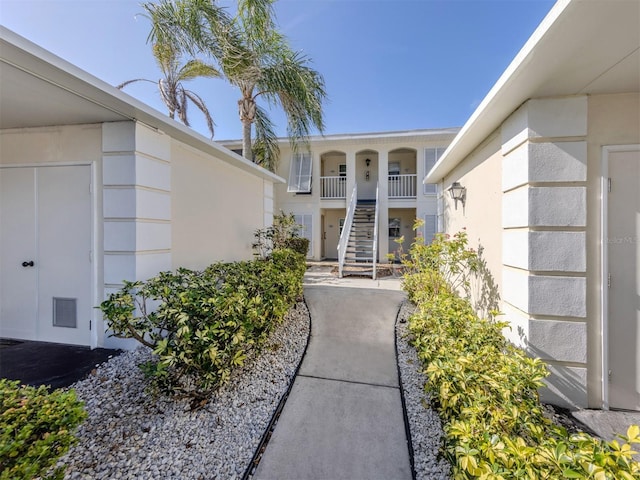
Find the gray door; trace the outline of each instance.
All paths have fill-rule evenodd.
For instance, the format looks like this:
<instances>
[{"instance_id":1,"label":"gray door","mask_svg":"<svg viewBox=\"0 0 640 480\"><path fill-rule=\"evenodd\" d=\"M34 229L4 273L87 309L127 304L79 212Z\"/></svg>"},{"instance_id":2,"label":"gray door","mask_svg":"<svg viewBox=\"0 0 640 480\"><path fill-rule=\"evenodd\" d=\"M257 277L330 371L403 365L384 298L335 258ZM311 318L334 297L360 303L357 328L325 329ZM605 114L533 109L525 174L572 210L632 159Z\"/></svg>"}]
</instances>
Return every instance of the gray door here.
<instances>
[{"instance_id":1,"label":"gray door","mask_svg":"<svg viewBox=\"0 0 640 480\"><path fill-rule=\"evenodd\" d=\"M609 406L613 408L635 410L640 410L640 279L640 171L640 151L609 152L608 168L611 187L608 195L607 216L608 231L606 244L608 256L608 300L607 325L608 331Z\"/></svg>"}]
</instances>

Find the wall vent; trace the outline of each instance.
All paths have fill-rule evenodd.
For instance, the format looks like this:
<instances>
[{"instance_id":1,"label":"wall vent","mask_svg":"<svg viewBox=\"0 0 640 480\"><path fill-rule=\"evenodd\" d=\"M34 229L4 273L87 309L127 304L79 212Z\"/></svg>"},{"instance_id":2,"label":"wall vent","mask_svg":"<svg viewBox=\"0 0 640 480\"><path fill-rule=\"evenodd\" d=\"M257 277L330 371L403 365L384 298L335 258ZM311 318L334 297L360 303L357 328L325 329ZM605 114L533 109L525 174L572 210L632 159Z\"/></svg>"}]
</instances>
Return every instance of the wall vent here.
<instances>
[{"instance_id":1,"label":"wall vent","mask_svg":"<svg viewBox=\"0 0 640 480\"><path fill-rule=\"evenodd\" d=\"M65 298L53 297L53 326L58 327L73 328L77 328L77 299L73 298Z\"/></svg>"}]
</instances>

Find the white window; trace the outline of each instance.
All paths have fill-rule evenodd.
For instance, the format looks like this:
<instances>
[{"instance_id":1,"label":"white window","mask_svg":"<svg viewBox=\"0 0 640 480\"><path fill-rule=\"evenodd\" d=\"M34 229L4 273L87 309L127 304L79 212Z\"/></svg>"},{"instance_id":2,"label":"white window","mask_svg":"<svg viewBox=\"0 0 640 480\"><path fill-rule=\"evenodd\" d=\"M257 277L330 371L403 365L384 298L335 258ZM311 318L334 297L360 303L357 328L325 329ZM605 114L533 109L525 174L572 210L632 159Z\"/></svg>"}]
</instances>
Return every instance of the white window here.
<instances>
[{"instance_id":1,"label":"white window","mask_svg":"<svg viewBox=\"0 0 640 480\"><path fill-rule=\"evenodd\" d=\"M288 187L287 191L297 193L311 193L312 164L312 156L308 153L299 153L292 156Z\"/></svg>"},{"instance_id":2,"label":"white window","mask_svg":"<svg viewBox=\"0 0 640 480\"><path fill-rule=\"evenodd\" d=\"M344 228L345 218L340 218L339 221L339 236L342 234L343 226Z\"/></svg>"},{"instance_id":3,"label":"white window","mask_svg":"<svg viewBox=\"0 0 640 480\"><path fill-rule=\"evenodd\" d=\"M299 233L300 236L309 240L309 249L307 253L308 257L312 256L313 248L313 214L294 214L294 219L296 223L302 227Z\"/></svg>"},{"instance_id":4,"label":"white window","mask_svg":"<svg viewBox=\"0 0 640 480\"><path fill-rule=\"evenodd\" d=\"M347 165L345 164L339 164L339 176L342 177L346 177L347 173Z\"/></svg>"},{"instance_id":5,"label":"white window","mask_svg":"<svg viewBox=\"0 0 640 480\"><path fill-rule=\"evenodd\" d=\"M433 167L440 157L444 152L446 148L442 147L436 148L425 148L425 177ZM436 184L424 184L424 194L436 194Z\"/></svg>"},{"instance_id":6,"label":"white window","mask_svg":"<svg viewBox=\"0 0 640 480\"><path fill-rule=\"evenodd\" d=\"M438 231L437 226L437 215L428 214L425 215L424 230L424 240L425 244L430 244L433 240L435 235Z\"/></svg>"}]
</instances>

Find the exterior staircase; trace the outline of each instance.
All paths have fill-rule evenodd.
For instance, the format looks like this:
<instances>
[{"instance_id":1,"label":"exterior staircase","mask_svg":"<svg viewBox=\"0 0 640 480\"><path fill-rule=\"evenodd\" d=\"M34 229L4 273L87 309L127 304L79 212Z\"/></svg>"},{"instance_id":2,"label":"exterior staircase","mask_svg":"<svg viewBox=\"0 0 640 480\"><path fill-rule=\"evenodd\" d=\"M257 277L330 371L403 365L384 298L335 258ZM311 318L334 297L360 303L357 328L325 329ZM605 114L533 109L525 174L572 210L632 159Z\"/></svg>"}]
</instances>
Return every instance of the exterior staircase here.
<instances>
[{"instance_id":1,"label":"exterior staircase","mask_svg":"<svg viewBox=\"0 0 640 480\"><path fill-rule=\"evenodd\" d=\"M375 251L374 244L377 239L375 233L375 224L376 204L374 200L370 202L358 202L355 208L353 219L346 247L343 269L343 275L355 274L360 275L372 275L375 267L374 257Z\"/></svg>"}]
</instances>

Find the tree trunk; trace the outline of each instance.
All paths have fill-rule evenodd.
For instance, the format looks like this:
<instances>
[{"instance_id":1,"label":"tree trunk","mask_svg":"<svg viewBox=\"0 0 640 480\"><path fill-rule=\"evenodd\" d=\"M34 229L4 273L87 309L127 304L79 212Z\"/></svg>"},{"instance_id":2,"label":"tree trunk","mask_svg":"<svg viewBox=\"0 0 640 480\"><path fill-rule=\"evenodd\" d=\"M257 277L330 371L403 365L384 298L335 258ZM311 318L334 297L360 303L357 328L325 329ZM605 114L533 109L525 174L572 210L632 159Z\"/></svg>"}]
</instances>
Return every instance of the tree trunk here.
<instances>
[{"instance_id":1,"label":"tree trunk","mask_svg":"<svg viewBox=\"0 0 640 480\"><path fill-rule=\"evenodd\" d=\"M251 137L252 122L247 120L242 121L243 127L242 150L243 157L253 162L253 159Z\"/></svg>"},{"instance_id":2,"label":"tree trunk","mask_svg":"<svg viewBox=\"0 0 640 480\"><path fill-rule=\"evenodd\" d=\"M243 157L253 162L252 146L251 143L251 134L252 124L255 120L256 106L255 101L252 97L250 91L243 94L243 98L238 101L239 116L243 126Z\"/></svg>"}]
</instances>

